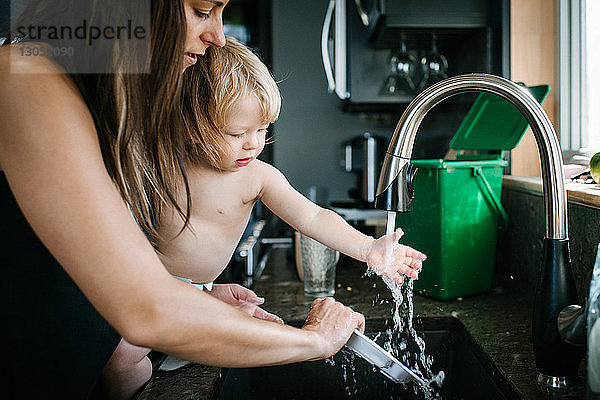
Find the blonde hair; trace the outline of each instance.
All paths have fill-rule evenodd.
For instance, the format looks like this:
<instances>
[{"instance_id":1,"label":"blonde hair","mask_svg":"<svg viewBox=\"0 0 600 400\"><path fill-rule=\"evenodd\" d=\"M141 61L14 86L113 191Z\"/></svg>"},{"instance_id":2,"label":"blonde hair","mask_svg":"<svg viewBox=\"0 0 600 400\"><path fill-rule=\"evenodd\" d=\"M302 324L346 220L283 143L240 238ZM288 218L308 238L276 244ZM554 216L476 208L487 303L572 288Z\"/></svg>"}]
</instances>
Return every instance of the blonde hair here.
<instances>
[{"instance_id":1,"label":"blonde hair","mask_svg":"<svg viewBox=\"0 0 600 400\"><path fill-rule=\"evenodd\" d=\"M249 95L255 96L259 102L264 123L274 123L279 115L281 104L281 97L277 84L266 66L254 52L234 38L227 36L225 46L221 48L210 48L197 64L189 68L184 75L184 102L189 113L188 122L197 127L199 135L192 141L197 145L196 151L190 150L191 162L203 162L217 168L224 152L223 129L227 124L227 116L238 101Z\"/></svg>"}]
</instances>

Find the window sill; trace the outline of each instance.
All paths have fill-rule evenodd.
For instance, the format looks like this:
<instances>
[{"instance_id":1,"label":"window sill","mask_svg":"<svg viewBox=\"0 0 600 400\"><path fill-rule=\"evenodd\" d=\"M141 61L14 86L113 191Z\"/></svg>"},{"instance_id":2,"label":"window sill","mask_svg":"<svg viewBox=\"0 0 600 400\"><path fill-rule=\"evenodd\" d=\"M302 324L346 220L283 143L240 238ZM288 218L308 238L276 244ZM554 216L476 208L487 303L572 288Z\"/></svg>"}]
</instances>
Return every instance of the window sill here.
<instances>
[{"instance_id":1,"label":"window sill","mask_svg":"<svg viewBox=\"0 0 600 400\"><path fill-rule=\"evenodd\" d=\"M566 186L568 202L596 209L600 209L600 184L589 184L577 183L567 179ZM536 195L542 195L543 193L541 178L537 177L521 176L505 175L503 178L503 189L525 192Z\"/></svg>"}]
</instances>

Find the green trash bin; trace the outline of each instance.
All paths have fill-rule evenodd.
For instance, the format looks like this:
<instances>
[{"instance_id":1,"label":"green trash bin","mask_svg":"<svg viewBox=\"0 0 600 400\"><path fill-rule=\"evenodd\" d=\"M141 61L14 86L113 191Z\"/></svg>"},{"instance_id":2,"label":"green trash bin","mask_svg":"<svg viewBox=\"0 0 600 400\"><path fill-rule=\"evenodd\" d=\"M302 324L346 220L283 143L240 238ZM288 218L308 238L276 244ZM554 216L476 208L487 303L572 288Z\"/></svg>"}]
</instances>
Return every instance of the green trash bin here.
<instances>
[{"instance_id":1,"label":"green trash bin","mask_svg":"<svg viewBox=\"0 0 600 400\"><path fill-rule=\"evenodd\" d=\"M412 203L412 212L397 214L396 224L406 232L401 242L427 254L428 258L414 286L417 293L443 300L483 293L491 291L494 265L497 234L507 228L508 218L500 202L503 170L507 163L502 157L502 151L515 148L528 127L527 122L509 102L495 95L483 92L477 98L450 143L450 148L457 150L457 160L414 160L410 162L418 168L415 180L415 196ZM540 104L550 90L547 84L528 88ZM489 150L492 154L461 155L462 150Z\"/></svg>"}]
</instances>

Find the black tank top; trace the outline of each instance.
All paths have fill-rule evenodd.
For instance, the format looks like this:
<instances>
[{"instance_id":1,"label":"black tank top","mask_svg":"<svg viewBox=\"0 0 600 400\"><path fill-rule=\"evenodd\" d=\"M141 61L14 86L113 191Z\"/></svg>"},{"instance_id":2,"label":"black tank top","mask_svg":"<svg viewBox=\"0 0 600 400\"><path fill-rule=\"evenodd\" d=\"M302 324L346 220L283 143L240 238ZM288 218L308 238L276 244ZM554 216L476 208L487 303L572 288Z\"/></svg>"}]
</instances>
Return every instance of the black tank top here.
<instances>
[{"instance_id":1,"label":"black tank top","mask_svg":"<svg viewBox=\"0 0 600 400\"><path fill-rule=\"evenodd\" d=\"M85 399L89 397L102 369L119 342L120 336L100 315L37 237L27 222L13 196L4 174L0 171L0 248L1 284L0 299L2 312L0 334L3 350L2 366L4 381L8 383L8 398L29 399ZM2 393L7 394L6 389L2 388Z\"/></svg>"}]
</instances>

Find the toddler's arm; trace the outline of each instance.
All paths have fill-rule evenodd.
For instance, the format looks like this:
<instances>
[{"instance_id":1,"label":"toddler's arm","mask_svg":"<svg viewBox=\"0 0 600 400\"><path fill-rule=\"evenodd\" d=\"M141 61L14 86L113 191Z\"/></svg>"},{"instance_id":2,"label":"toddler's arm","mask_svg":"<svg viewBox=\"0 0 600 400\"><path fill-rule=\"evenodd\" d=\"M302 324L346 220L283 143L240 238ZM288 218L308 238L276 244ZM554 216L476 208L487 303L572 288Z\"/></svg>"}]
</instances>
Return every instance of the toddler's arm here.
<instances>
[{"instance_id":1,"label":"toddler's arm","mask_svg":"<svg viewBox=\"0 0 600 400\"><path fill-rule=\"evenodd\" d=\"M376 240L369 236L365 235L352 227L340 216L336 213L318 206L307 199L294 189L280 171L267 164L262 164L263 180L263 189L261 193L261 199L265 205L286 222L299 231L330 247L358 260L366 262L368 266L380 275L385 275L401 284L403 275L417 278L425 255L407 246L400 245L398 241L403 234L400 229L389 235L384 236Z\"/></svg>"}]
</instances>

